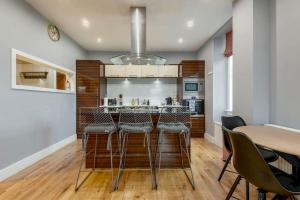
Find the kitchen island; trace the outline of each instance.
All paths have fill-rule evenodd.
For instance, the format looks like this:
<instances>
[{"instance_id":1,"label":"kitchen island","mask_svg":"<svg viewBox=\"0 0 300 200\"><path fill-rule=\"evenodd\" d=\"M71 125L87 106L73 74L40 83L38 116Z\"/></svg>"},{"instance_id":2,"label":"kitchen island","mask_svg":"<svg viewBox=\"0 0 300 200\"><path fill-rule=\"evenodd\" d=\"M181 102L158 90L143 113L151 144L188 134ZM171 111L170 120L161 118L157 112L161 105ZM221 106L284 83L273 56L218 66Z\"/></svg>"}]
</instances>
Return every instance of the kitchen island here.
<instances>
[{"instance_id":1,"label":"kitchen island","mask_svg":"<svg viewBox=\"0 0 300 200\"><path fill-rule=\"evenodd\" d=\"M149 168L149 163L147 151L146 147L144 147L144 134L129 134L126 163L126 168ZM181 162L180 153L179 142L178 138L176 134L168 134L164 136L163 143L161 168L181 168ZM107 135L98 136L97 155L102 155L96 159L96 168L110 168L110 158L109 152L106 148L107 142ZM158 132L156 128L160 113L158 109L153 108L151 111L151 115L154 127L151 133L151 148L153 160L154 161L156 156L157 146ZM88 141L86 150L91 153L87 155L86 162L86 168L92 168L94 163L94 158L95 136L91 135ZM117 152L118 146L117 138L117 134L114 134L112 139L113 151ZM119 113L115 110L109 110L115 122L118 123L119 117ZM113 160L114 168L117 168L119 165L120 155L116 153ZM187 167L188 163L186 156L183 156L184 166ZM184 142L183 137L180 141ZM138 154L144 154L142 155L136 155Z\"/></svg>"}]
</instances>

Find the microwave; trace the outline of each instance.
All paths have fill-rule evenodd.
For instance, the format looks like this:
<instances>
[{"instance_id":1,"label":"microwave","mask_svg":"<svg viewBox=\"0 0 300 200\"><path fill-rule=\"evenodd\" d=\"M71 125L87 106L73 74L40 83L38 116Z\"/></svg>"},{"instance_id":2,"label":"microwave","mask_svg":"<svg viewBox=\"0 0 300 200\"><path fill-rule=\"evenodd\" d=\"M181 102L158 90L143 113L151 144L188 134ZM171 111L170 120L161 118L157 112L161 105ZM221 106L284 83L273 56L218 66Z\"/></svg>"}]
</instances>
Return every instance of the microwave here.
<instances>
[{"instance_id":1,"label":"microwave","mask_svg":"<svg viewBox=\"0 0 300 200\"><path fill-rule=\"evenodd\" d=\"M199 94L204 94L204 80L202 79L194 78L190 78L188 79L184 79L183 82L183 91L185 94L190 93L196 94L201 95Z\"/></svg>"}]
</instances>

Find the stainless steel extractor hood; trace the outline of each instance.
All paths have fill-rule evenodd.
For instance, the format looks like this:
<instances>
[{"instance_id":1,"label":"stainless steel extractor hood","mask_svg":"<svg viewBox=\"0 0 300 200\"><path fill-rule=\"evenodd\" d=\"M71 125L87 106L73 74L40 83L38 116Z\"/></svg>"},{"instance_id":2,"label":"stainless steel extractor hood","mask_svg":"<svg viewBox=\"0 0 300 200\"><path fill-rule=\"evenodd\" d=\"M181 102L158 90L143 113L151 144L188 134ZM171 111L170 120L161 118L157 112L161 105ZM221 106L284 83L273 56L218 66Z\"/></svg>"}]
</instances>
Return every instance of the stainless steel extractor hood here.
<instances>
[{"instance_id":1,"label":"stainless steel extractor hood","mask_svg":"<svg viewBox=\"0 0 300 200\"><path fill-rule=\"evenodd\" d=\"M131 7L131 50L130 54L126 55L122 55L114 57L111 59L112 63L120 65L132 64L135 65L143 65L147 64L154 65L161 65L166 63L166 59L163 58L158 56L146 54L146 7Z\"/></svg>"}]
</instances>

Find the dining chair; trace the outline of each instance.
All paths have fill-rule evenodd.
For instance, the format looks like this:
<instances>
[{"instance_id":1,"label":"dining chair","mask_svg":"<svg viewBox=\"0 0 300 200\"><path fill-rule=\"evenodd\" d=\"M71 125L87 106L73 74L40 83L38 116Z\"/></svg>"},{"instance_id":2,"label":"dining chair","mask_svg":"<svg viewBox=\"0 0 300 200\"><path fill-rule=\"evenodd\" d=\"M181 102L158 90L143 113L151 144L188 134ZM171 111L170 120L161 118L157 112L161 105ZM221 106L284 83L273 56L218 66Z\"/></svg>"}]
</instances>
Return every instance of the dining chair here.
<instances>
[{"instance_id":1,"label":"dining chair","mask_svg":"<svg viewBox=\"0 0 300 200\"><path fill-rule=\"evenodd\" d=\"M221 180L225 172L226 170L227 172L227 167L231 160L233 154L228 132L225 130L232 130L235 128L242 126L246 126L246 124L244 120L239 116L223 116L221 117L222 123L223 143L224 147L229 154L218 178L218 181L222 181ZM268 163L276 161L278 159L278 155L274 152L270 150L266 149L262 147L258 147L263 157ZM234 182L228 194L230 198L234 191L237 186L237 182ZM249 185L246 181L246 199L249 199ZM233 171L228 171L231 172Z\"/></svg>"},{"instance_id":2,"label":"dining chair","mask_svg":"<svg viewBox=\"0 0 300 200\"><path fill-rule=\"evenodd\" d=\"M250 138L243 133L233 131L226 129L229 134L230 141L232 146L233 156L233 164L239 175L236 180L240 181L242 177L258 188L258 200L266 200L266 193L271 192L276 194L275 198L281 199L285 199L290 197L293 200L295 199L294 195L300 195L300 183L292 176L270 165L266 162L259 149L251 140Z\"/></svg>"},{"instance_id":3,"label":"dining chair","mask_svg":"<svg viewBox=\"0 0 300 200\"><path fill-rule=\"evenodd\" d=\"M99 145L98 136L103 135L107 135L106 147L109 152L110 150L110 156L109 154L111 164L111 168L109 171L111 171L111 177L112 187L114 190L113 158L117 152L120 152L120 138L117 132L117 128L112 118L111 114L105 111L104 108L96 107L81 107L80 110L79 123L80 121L80 127L83 131L82 139L83 145L82 158L79 169L75 186L75 190L76 192L87 179L91 174L91 173L96 171L96 168L97 158L102 157L107 157L107 154L101 154L97 152L98 146ZM82 167L88 155L92 153L93 151L93 166L92 170L82 170ZM95 135L94 149L87 149L87 144L91 135ZM112 140L113 134L117 134L118 147L113 154ZM78 184L80 175L83 172L89 172L87 176L83 180L80 184ZM97 170L97 171L106 171L108 170Z\"/></svg>"}]
</instances>

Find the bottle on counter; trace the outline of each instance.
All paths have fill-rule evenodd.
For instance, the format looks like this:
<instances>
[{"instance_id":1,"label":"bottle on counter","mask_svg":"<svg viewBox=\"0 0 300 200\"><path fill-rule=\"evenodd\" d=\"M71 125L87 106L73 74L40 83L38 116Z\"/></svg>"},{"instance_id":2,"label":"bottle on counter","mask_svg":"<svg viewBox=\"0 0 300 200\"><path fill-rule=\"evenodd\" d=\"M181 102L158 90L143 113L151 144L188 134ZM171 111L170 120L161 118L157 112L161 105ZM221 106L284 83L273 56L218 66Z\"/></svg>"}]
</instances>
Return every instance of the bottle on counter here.
<instances>
[{"instance_id":1,"label":"bottle on counter","mask_svg":"<svg viewBox=\"0 0 300 200\"><path fill-rule=\"evenodd\" d=\"M108 100L107 93L104 98L104 106L108 106Z\"/></svg>"},{"instance_id":2,"label":"bottle on counter","mask_svg":"<svg viewBox=\"0 0 300 200\"><path fill-rule=\"evenodd\" d=\"M122 106L123 104L123 95L121 94L119 94L118 103L118 105Z\"/></svg>"},{"instance_id":3,"label":"bottle on counter","mask_svg":"<svg viewBox=\"0 0 300 200\"><path fill-rule=\"evenodd\" d=\"M132 106L136 105L135 104L135 100L136 99L132 98L131 103Z\"/></svg>"}]
</instances>

